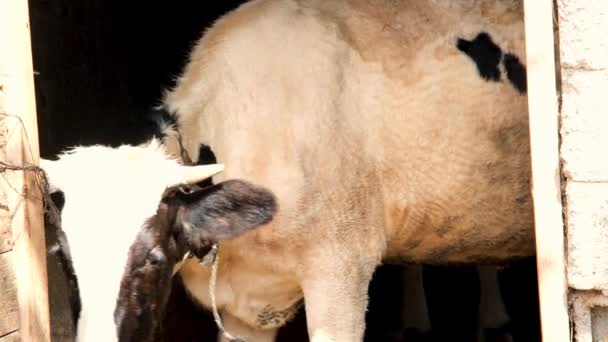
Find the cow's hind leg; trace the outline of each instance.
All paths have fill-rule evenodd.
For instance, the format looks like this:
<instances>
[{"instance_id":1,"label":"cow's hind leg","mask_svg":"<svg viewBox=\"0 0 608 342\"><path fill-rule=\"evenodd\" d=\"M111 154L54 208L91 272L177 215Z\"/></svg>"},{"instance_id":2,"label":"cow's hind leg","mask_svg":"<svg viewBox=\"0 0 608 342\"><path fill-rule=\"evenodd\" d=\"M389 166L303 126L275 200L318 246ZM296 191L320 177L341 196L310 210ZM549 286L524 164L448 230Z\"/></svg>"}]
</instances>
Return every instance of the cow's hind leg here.
<instances>
[{"instance_id":1,"label":"cow's hind leg","mask_svg":"<svg viewBox=\"0 0 608 342\"><path fill-rule=\"evenodd\" d=\"M222 312L221 316L222 318L222 322L226 331L236 338L243 338L248 342L274 342L278 331L278 329L266 329L262 330L253 328L227 312ZM218 342L230 342L234 341L229 339L220 332L218 336Z\"/></svg>"}]
</instances>

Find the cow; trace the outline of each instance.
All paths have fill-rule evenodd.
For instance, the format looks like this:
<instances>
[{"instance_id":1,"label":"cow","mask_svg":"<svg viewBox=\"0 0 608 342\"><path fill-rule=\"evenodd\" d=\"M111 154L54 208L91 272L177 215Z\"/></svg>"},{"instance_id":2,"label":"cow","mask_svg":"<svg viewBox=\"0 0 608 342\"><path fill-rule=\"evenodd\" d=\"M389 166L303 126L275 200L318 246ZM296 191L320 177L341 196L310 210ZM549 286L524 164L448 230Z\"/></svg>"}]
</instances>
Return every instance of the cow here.
<instances>
[{"instance_id":1,"label":"cow","mask_svg":"<svg viewBox=\"0 0 608 342\"><path fill-rule=\"evenodd\" d=\"M210 152L226 168L212 180L221 182L239 178L269 190L275 196L279 210L267 225L219 243L215 301L227 332L253 341L273 341L279 329L305 304L310 341L362 341L365 328L365 313L368 301L368 285L376 267L382 263L461 264L502 263L534 255L533 215L530 188L530 164L523 15L521 0L419 1L363 0L252 0L219 19L194 46L185 68L159 106L167 118L162 140L167 154L185 164L204 162L200 151ZM197 303L211 308L210 284L211 270L200 265L198 258L187 258L178 271L188 292ZM144 196L146 189L121 184L105 184L116 188L115 197L129 191ZM108 175L82 173L94 181L87 195L95 198L96 181ZM163 178L161 169L138 170L138 175ZM141 227L141 222L127 222L131 228ZM110 199L103 204L114 207Z\"/></svg>"},{"instance_id":2,"label":"cow","mask_svg":"<svg viewBox=\"0 0 608 342\"><path fill-rule=\"evenodd\" d=\"M177 134L167 134L164 141L174 156L184 155L197 162L201 148L209 148L226 169L217 179L244 178L274 191L281 208L270 225L220 245L221 260L217 282L217 301L227 330L255 341L272 341L279 327L291 318L304 301L310 341L361 341L365 327L368 284L376 267L385 261L436 264L499 263L534 255L533 214L530 190L530 165L523 14L521 2L487 0L450 2L438 1L340 0L252 0L216 22L198 41L181 76L164 97L163 107L173 118ZM179 271L186 287L195 300L208 307L209 270L190 260Z\"/></svg>"},{"instance_id":3,"label":"cow","mask_svg":"<svg viewBox=\"0 0 608 342\"><path fill-rule=\"evenodd\" d=\"M148 143L137 146L124 145L116 149L106 146L77 147L62 154L57 161L42 160L41 165L48 175L51 193L63 192L65 200L61 214L61 227L66 236L70 262L68 276L75 276L77 282L76 341L151 341L160 321L168 298L174 269L189 253L202 258L217 241L233 238L269 222L276 211L276 201L272 192L240 180L231 180L204 187L197 185L222 169L222 165L184 166L169 158L160 142L154 139Z\"/></svg>"}]
</instances>

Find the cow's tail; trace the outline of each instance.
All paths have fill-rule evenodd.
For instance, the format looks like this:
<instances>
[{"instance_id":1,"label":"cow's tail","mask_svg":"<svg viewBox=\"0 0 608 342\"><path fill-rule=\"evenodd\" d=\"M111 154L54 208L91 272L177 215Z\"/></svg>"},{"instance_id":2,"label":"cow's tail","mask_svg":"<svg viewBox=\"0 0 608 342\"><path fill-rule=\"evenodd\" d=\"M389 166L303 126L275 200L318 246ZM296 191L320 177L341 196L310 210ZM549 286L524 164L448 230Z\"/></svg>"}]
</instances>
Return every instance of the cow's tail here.
<instances>
[{"instance_id":1,"label":"cow's tail","mask_svg":"<svg viewBox=\"0 0 608 342\"><path fill-rule=\"evenodd\" d=\"M184 164L192 164L192 161L182 144L182 140L176 115L168 110L163 104L155 107L148 113L146 123L150 131L148 136L151 138L155 138L162 142L168 154L172 157L177 159Z\"/></svg>"}]
</instances>

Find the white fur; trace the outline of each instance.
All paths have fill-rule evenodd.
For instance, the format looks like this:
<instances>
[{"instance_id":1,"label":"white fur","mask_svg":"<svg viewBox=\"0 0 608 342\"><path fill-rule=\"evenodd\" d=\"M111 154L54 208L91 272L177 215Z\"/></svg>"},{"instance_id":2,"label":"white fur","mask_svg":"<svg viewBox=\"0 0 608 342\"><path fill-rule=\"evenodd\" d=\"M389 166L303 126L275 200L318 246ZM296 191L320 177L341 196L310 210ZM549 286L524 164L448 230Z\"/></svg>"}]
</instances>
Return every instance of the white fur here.
<instances>
[{"instance_id":1,"label":"white fur","mask_svg":"<svg viewBox=\"0 0 608 342\"><path fill-rule=\"evenodd\" d=\"M146 219L153 216L166 185L175 183L181 167L175 160L169 159L159 141L153 140L148 144L137 146L123 146L116 148L101 146L78 147L60 156L59 161L42 163L53 185L65 192L66 200L62 215L62 227L67 236L72 254L74 268L78 279L82 305L82 310L78 326L77 341L100 341L109 342L117 340L113 315L120 284L130 247L138 231Z\"/></svg>"}]
</instances>

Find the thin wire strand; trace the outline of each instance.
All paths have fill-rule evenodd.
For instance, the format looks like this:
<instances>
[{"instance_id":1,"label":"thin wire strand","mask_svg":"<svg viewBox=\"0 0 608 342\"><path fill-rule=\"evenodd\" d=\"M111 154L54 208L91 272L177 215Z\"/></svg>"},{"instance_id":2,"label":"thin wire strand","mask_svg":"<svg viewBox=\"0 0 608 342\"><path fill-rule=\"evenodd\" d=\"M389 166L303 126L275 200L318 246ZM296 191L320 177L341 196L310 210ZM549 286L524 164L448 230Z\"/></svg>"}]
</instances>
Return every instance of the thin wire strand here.
<instances>
[{"instance_id":1,"label":"thin wire strand","mask_svg":"<svg viewBox=\"0 0 608 342\"><path fill-rule=\"evenodd\" d=\"M218 311L216 303L215 291L217 282L217 273L219 261L220 257L219 256L217 244L214 244L211 251L208 253L214 253L213 256L214 257L213 262L211 266L211 274L209 288L209 293L211 301L212 311L215 322L219 330L228 341L233 342L246 342L246 340L239 337L235 337L227 331L225 329Z\"/></svg>"},{"instance_id":2,"label":"thin wire strand","mask_svg":"<svg viewBox=\"0 0 608 342\"><path fill-rule=\"evenodd\" d=\"M22 165L14 165L0 160L0 173L6 179L5 175L6 171L17 171L30 172L34 173L36 184L43 198L44 212L48 214L51 225L61 229L61 218L58 210L50 196L48 178L46 172L39 166L26 162ZM217 308L215 293L217 281L217 273L219 261L219 256L217 244L214 244L210 253L213 253L213 262L211 266L211 273L209 290L210 294L212 310L215 322L219 330L228 341L233 342L246 342L244 338L235 337L225 330ZM31 147L24 124L20 117L0 112L0 116L15 118L19 121L18 126L24 133L24 138L29 154L29 160L33 159L33 155ZM178 138L182 152L182 158L184 158L186 163L191 163L189 156L185 153L181 141L181 134ZM25 196L12 186L7 179L7 184L22 197ZM15 129L8 130L7 138L11 136Z\"/></svg>"},{"instance_id":3,"label":"thin wire strand","mask_svg":"<svg viewBox=\"0 0 608 342\"><path fill-rule=\"evenodd\" d=\"M25 195L13 186L8 180L5 175L7 171L17 171L30 172L34 174L35 183L42 196L44 212L47 214L51 224L57 227L60 227L61 221L59 211L50 197L48 178L46 172L38 166L26 161L21 165L16 165L0 160L0 173L11 189L21 197L25 197ZM19 122L7 132L7 142L14 132L18 129L22 131L24 135L23 137L26 149L30 154L26 156L26 160L33 160L33 151L23 122L19 116L7 114L7 113L0 112L0 117L12 118L17 120ZM12 239L12 243L18 239L22 232L18 232L20 233Z\"/></svg>"}]
</instances>

